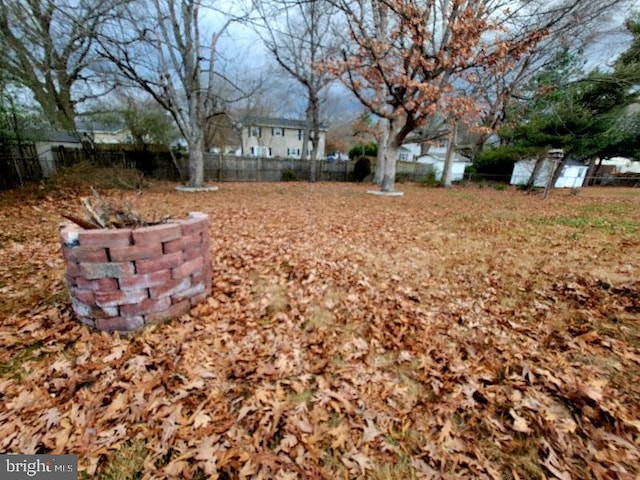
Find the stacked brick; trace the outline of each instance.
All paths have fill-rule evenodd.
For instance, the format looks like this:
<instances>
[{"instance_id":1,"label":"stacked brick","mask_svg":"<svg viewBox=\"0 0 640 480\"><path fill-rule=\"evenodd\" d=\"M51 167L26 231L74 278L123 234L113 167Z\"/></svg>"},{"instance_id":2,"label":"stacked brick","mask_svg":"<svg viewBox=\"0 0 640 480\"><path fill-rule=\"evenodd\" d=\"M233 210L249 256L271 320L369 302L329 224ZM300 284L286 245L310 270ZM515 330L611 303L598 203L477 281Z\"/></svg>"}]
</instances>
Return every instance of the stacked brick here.
<instances>
[{"instance_id":1,"label":"stacked brick","mask_svg":"<svg viewBox=\"0 0 640 480\"><path fill-rule=\"evenodd\" d=\"M212 278L208 215L193 211L186 220L133 229L104 229L86 230L72 223L63 224L60 231L63 254L66 265L66 278L74 312L80 321L101 330L133 331L153 322L157 322L177 317L189 311L191 307L204 301L211 294Z\"/></svg>"}]
</instances>

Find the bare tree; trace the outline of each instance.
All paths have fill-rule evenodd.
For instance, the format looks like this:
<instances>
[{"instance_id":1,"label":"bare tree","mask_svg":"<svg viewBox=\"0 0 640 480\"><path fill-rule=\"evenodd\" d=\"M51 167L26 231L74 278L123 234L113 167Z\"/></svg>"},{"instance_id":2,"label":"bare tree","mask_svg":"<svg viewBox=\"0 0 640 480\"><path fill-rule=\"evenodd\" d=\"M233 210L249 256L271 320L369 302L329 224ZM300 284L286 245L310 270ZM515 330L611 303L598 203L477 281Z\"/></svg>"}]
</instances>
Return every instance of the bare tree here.
<instances>
[{"instance_id":1,"label":"bare tree","mask_svg":"<svg viewBox=\"0 0 640 480\"><path fill-rule=\"evenodd\" d=\"M389 138L382 182L382 191L393 191L397 150L408 135L421 129L437 114L447 119L452 114L463 119L479 115L482 107L470 86L479 84L485 70L503 75L518 60L529 55L560 19L580 13L582 5L596 0L571 0L514 2L507 0L329 0L344 12L352 40L344 50L341 57L327 63L327 68L340 77L343 82L371 112L389 121Z\"/></svg>"},{"instance_id":2,"label":"bare tree","mask_svg":"<svg viewBox=\"0 0 640 480\"><path fill-rule=\"evenodd\" d=\"M96 38L106 20L116 12L124 0L105 0L98 2L91 0L0 0L0 49L4 54L0 60L0 66L6 73L9 80L29 89L42 109L46 117L54 127L70 131L76 130L74 122L77 105L104 93L98 86L91 69L97 60L95 49Z\"/></svg>"},{"instance_id":3,"label":"bare tree","mask_svg":"<svg viewBox=\"0 0 640 480\"><path fill-rule=\"evenodd\" d=\"M100 53L116 66L123 82L139 87L150 95L171 114L189 149L189 185L195 187L202 186L204 179L204 150L206 125L211 118L225 113L231 92L242 97L242 90L226 76L220 65L219 42L229 27L238 17L225 13L211 5L205 8L199 0L143 0L128 4L125 14L111 24L109 30L101 39ZM218 25L215 30L207 34L202 22L206 12L208 22Z\"/></svg>"},{"instance_id":4,"label":"bare tree","mask_svg":"<svg viewBox=\"0 0 640 480\"><path fill-rule=\"evenodd\" d=\"M322 0L308 0L291 2L290 0L273 0L269 2L254 0L254 7L259 16L259 23L253 22L255 28L275 60L286 73L303 87L307 96L306 127L303 141L302 158L310 158L310 181L315 181L317 153L320 140L320 118L321 94L334 78L326 72L317 71L316 67L319 62L337 50L337 39L332 28L335 13L330 4ZM307 150L310 142L312 147L310 152Z\"/></svg>"}]
</instances>

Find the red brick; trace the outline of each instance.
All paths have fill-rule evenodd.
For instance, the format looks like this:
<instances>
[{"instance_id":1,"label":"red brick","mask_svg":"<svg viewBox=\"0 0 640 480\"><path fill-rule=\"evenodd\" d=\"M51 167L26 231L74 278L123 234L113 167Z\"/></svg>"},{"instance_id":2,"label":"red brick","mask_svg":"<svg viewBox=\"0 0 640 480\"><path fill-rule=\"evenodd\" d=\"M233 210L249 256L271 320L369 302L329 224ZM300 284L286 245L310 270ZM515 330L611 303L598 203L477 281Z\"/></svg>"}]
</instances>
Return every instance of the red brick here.
<instances>
[{"instance_id":1,"label":"red brick","mask_svg":"<svg viewBox=\"0 0 640 480\"><path fill-rule=\"evenodd\" d=\"M160 243L173 240L180 238L182 234L181 232L180 225L175 223L173 224L164 224L141 228L133 230L133 242L137 245L148 245L154 243Z\"/></svg>"},{"instance_id":2,"label":"red brick","mask_svg":"<svg viewBox=\"0 0 640 480\"><path fill-rule=\"evenodd\" d=\"M96 229L94 230L84 230L79 232L78 235L79 242L81 247L124 247L131 244L131 229L115 229L111 230L103 229Z\"/></svg>"},{"instance_id":3,"label":"red brick","mask_svg":"<svg viewBox=\"0 0 640 480\"><path fill-rule=\"evenodd\" d=\"M187 220L180 223L182 234L186 236L194 234L199 234L208 230L208 224L209 226L208 218L191 218Z\"/></svg>"},{"instance_id":4,"label":"red brick","mask_svg":"<svg viewBox=\"0 0 640 480\"><path fill-rule=\"evenodd\" d=\"M185 249L183 253L185 261L186 260L192 260L196 258L203 258L203 250L201 245L197 245L199 246L192 247Z\"/></svg>"},{"instance_id":5,"label":"red brick","mask_svg":"<svg viewBox=\"0 0 640 480\"><path fill-rule=\"evenodd\" d=\"M151 313L145 316L147 323L164 321L176 318L188 312L190 308L190 302L187 300L185 300L174 304L169 308L161 312Z\"/></svg>"},{"instance_id":6,"label":"red brick","mask_svg":"<svg viewBox=\"0 0 640 480\"><path fill-rule=\"evenodd\" d=\"M127 316L146 315L152 313L156 313L164 311L171 307L171 298L167 297L159 299L148 299L134 305L124 305L120 307L120 314L123 316Z\"/></svg>"},{"instance_id":7,"label":"red brick","mask_svg":"<svg viewBox=\"0 0 640 480\"><path fill-rule=\"evenodd\" d=\"M100 247L83 247L80 246L76 247L66 247L66 257L70 260L76 262L99 263L104 262L108 262L107 252L106 248Z\"/></svg>"},{"instance_id":8,"label":"red brick","mask_svg":"<svg viewBox=\"0 0 640 480\"><path fill-rule=\"evenodd\" d=\"M183 262L183 257L182 252L174 252L176 253L166 254L154 259L140 260L135 262L136 270L137 274L144 273L148 273L171 269L180 266Z\"/></svg>"},{"instance_id":9,"label":"red brick","mask_svg":"<svg viewBox=\"0 0 640 480\"><path fill-rule=\"evenodd\" d=\"M116 330L121 331L132 331L140 329L144 324L144 318L140 316L136 316L134 317L118 317L106 319L100 319L96 321L96 326L99 330L112 331Z\"/></svg>"},{"instance_id":10,"label":"red brick","mask_svg":"<svg viewBox=\"0 0 640 480\"><path fill-rule=\"evenodd\" d=\"M72 275L66 274L64 277L68 287L74 287L78 286L78 279L85 279L82 276L78 277Z\"/></svg>"},{"instance_id":11,"label":"red brick","mask_svg":"<svg viewBox=\"0 0 640 480\"><path fill-rule=\"evenodd\" d=\"M170 296L180 292L190 287L191 283L190 278L185 278L178 280L173 280L173 279L161 286L156 287L152 287L149 289L150 293L150 298L160 298Z\"/></svg>"},{"instance_id":12,"label":"red brick","mask_svg":"<svg viewBox=\"0 0 640 480\"><path fill-rule=\"evenodd\" d=\"M171 297L173 303L178 303L186 299L188 300L191 297L205 292L205 286L202 282L198 284L194 285L189 288L182 291L178 293Z\"/></svg>"},{"instance_id":13,"label":"red brick","mask_svg":"<svg viewBox=\"0 0 640 480\"><path fill-rule=\"evenodd\" d=\"M109 318L119 316L119 307L114 306L112 307L94 307L92 310L92 315L95 319L102 318Z\"/></svg>"},{"instance_id":14,"label":"red brick","mask_svg":"<svg viewBox=\"0 0 640 480\"><path fill-rule=\"evenodd\" d=\"M122 262L117 263L115 262L109 262L107 263L83 263L79 264L83 276L90 280L104 278L122 278L126 276L134 274L134 264L129 262L126 263Z\"/></svg>"},{"instance_id":15,"label":"red brick","mask_svg":"<svg viewBox=\"0 0 640 480\"><path fill-rule=\"evenodd\" d=\"M183 264L177 267L172 270L172 275L174 279L179 279L184 278L188 276L197 272L202 271L203 267L203 262L202 258L196 258L196 259L184 262Z\"/></svg>"},{"instance_id":16,"label":"red brick","mask_svg":"<svg viewBox=\"0 0 640 480\"><path fill-rule=\"evenodd\" d=\"M195 234L187 236L182 236L181 238L163 243L163 251L166 253L171 253L186 250L191 248L196 247L201 245L201 235L199 234Z\"/></svg>"},{"instance_id":17,"label":"red brick","mask_svg":"<svg viewBox=\"0 0 640 480\"><path fill-rule=\"evenodd\" d=\"M70 277L75 277L82 276L82 272L80 269L79 265L75 262L66 262L66 275Z\"/></svg>"},{"instance_id":18,"label":"red brick","mask_svg":"<svg viewBox=\"0 0 640 480\"><path fill-rule=\"evenodd\" d=\"M76 279L76 283L77 287L83 289L90 290L94 292L112 292L117 291L119 287L118 282L115 278L104 278L92 280L88 280L84 277L80 277Z\"/></svg>"},{"instance_id":19,"label":"red brick","mask_svg":"<svg viewBox=\"0 0 640 480\"><path fill-rule=\"evenodd\" d=\"M134 304L141 302L149 297L146 290L135 291L133 290L125 292L124 291L108 292L96 292L95 296L96 304L101 307L110 307Z\"/></svg>"},{"instance_id":20,"label":"red brick","mask_svg":"<svg viewBox=\"0 0 640 480\"><path fill-rule=\"evenodd\" d=\"M211 281L211 272L209 271L205 271L208 269L204 269L200 272L197 272L193 274L191 278L193 283L199 283L209 281Z\"/></svg>"},{"instance_id":21,"label":"red brick","mask_svg":"<svg viewBox=\"0 0 640 480\"><path fill-rule=\"evenodd\" d=\"M62 249L62 253L65 263L71 262L74 260L71 258L71 254L70 252L72 248L73 247L64 246L63 244Z\"/></svg>"},{"instance_id":22,"label":"red brick","mask_svg":"<svg viewBox=\"0 0 640 480\"><path fill-rule=\"evenodd\" d=\"M135 290L141 290L152 287L158 287L166 284L172 278L170 270L163 270L163 271L129 276L122 278L119 281L120 288L124 291Z\"/></svg>"},{"instance_id":23,"label":"red brick","mask_svg":"<svg viewBox=\"0 0 640 480\"><path fill-rule=\"evenodd\" d=\"M81 289L72 287L70 290L70 293L72 297L85 304L92 305L95 303L94 292L90 290Z\"/></svg>"},{"instance_id":24,"label":"red brick","mask_svg":"<svg viewBox=\"0 0 640 480\"><path fill-rule=\"evenodd\" d=\"M118 262L125 261L133 261L154 258L162 255L163 253L161 243L152 243L148 245L137 245L125 247L116 247L108 249L112 261Z\"/></svg>"},{"instance_id":25,"label":"red brick","mask_svg":"<svg viewBox=\"0 0 640 480\"><path fill-rule=\"evenodd\" d=\"M203 292L203 293L190 297L189 301L191 306L195 306L196 305L204 302L210 296L210 292Z\"/></svg>"}]
</instances>

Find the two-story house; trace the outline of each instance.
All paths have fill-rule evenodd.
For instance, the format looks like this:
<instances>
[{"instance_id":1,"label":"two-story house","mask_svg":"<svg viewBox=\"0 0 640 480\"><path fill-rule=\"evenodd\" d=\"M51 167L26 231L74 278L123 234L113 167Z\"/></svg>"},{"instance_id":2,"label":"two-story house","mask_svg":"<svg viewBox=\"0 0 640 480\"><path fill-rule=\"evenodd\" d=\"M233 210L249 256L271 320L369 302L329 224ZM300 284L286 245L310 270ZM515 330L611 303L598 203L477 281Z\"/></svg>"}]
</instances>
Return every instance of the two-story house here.
<instances>
[{"instance_id":1,"label":"two-story house","mask_svg":"<svg viewBox=\"0 0 640 480\"><path fill-rule=\"evenodd\" d=\"M248 117L242 122L241 133L242 154L248 156L294 158L301 158L303 149L306 121L277 118L255 117ZM325 147L327 127L321 124L319 143L317 147L316 158L320 159L325 158ZM309 141L308 152L310 152L312 147Z\"/></svg>"}]
</instances>

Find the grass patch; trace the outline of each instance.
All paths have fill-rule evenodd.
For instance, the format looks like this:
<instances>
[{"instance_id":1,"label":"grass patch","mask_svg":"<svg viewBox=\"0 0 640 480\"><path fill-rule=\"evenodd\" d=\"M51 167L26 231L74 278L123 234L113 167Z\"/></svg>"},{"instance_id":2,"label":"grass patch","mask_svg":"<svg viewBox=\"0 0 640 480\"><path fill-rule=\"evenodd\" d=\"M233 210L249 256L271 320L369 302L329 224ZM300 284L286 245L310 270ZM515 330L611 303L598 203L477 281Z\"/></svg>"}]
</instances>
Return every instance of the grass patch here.
<instances>
[{"instance_id":1,"label":"grass patch","mask_svg":"<svg viewBox=\"0 0 640 480\"><path fill-rule=\"evenodd\" d=\"M289 302L287 296L287 290L285 286L277 283L271 283L263 278L258 278L253 281L251 292L256 302L260 305L261 311L261 315L260 319L262 323L269 323L277 313L287 313L289 306Z\"/></svg>"},{"instance_id":2,"label":"grass patch","mask_svg":"<svg viewBox=\"0 0 640 480\"><path fill-rule=\"evenodd\" d=\"M396 463L377 464L368 477L372 480L412 480L417 478L416 471L411 462L411 458L402 454Z\"/></svg>"},{"instance_id":3,"label":"grass patch","mask_svg":"<svg viewBox=\"0 0 640 480\"><path fill-rule=\"evenodd\" d=\"M585 216L579 216L577 217L564 217L542 218L532 218L530 221L535 224L549 226L565 226L582 230L598 230L613 234L618 233L637 233L640 223L623 219L609 219Z\"/></svg>"},{"instance_id":4,"label":"grass patch","mask_svg":"<svg viewBox=\"0 0 640 480\"><path fill-rule=\"evenodd\" d=\"M133 440L124 444L120 448L113 456L104 470L104 474L100 476L100 480L133 480L142 478L144 461L147 455L145 442L141 440Z\"/></svg>"},{"instance_id":5,"label":"grass patch","mask_svg":"<svg viewBox=\"0 0 640 480\"><path fill-rule=\"evenodd\" d=\"M579 211L585 214L600 216L602 215L623 216L627 216L631 214L636 207L626 204L607 203L603 204L592 204L580 206Z\"/></svg>"},{"instance_id":6,"label":"grass patch","mask_svg":"<svg viewBox=\"0 0 640 480\"><path fill-rule=\"evenodd\" d=\"M39 351L43 346L42 342L37 342L24 348L15 353L6 363L0 363L0 375L8 375L14 378L21 378L24 373L22 367L26 362L35 361L41 361L44 357Z\"/></svg>"}]
</instances>

